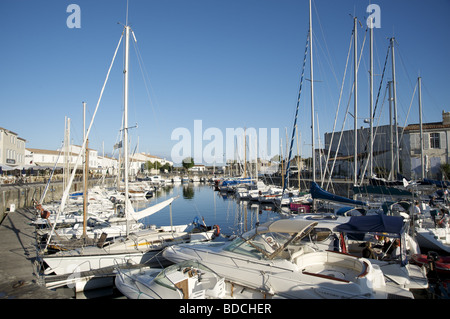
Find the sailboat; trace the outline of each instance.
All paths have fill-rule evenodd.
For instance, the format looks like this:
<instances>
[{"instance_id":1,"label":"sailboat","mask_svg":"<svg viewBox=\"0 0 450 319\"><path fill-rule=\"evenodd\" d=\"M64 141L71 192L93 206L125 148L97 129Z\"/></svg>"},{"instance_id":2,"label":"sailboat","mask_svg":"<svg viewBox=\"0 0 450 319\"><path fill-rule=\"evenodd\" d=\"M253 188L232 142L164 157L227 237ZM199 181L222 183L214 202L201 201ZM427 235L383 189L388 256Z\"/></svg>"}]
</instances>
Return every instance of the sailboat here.
<instances>
[{"instance_id":1,"label":"sailboat","mask_svg":"<svg viewBox=\"0 0 450 319\"><path fill-rule=\"evenodd\" d=\"M38 256L43 266L42 272L46 275L69 275L78 274L85 271L97 270L102 268L134 263L145 263L167 246L183 242L206 241L213 239L219 227L207 227L203 225L186 225L155 227L130 233L128 222L130 217L127 217L126 235L111 241L105 241L106 236L102 236L96 245L67 250L62 250L50 255L46 249L40 252ZM124 149L125 171L124 175L125 187L125 213L133 215L128 193L128 117L128 75L129 53L129 43L131 27L126 24L118 45L116 49L116 54L125 33L125 55L124 78ZM85 147L88 133L82 146ZM50 243L51 235L46 243ZM65 201L63 195L62 205Z\"/></svg>"},{"instance_id":2,"label":"sailboat","mask_svg":"<svg viewBox=\"0 0 450 319\"><path fill-rule=\"evenodd\" d=\"M81 238L84 236L95 240L99 240L102 234L106 234L106 240L108 241L121 236L126 236L127 230L132 231L144 230L145 225L139 221L160 211L171 204L177 198L171 198L137 212L136 212L130 203L127 207L127 213L121 210L121 205L117 205L113 211L108 214L106 212L103 217L101 214L92 214L87 217L86 230L83 226L83 216L70 216L58 223L66 226L59 226L57 230L59 240L63 239L68 241L65 245L70 245L70 239ZM37 231L37 234L45 238L51 231L51 229L46 228L42 228ZM61 242L57 242L57 246L61 246Z\"/></svg>"}]
</instances>

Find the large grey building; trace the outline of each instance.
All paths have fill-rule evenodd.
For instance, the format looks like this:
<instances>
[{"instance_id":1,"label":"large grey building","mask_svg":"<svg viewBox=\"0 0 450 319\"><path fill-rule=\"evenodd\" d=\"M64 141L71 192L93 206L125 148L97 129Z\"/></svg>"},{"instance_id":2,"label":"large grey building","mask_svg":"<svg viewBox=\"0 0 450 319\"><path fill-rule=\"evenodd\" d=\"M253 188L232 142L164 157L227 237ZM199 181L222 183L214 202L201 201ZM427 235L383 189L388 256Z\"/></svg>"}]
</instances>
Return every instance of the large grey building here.
<instances>
[{"instance_id":1,"label":"large grey building","mask_svg":"<svg viewBox=\"0 0 450 319\"><path fill-rule=\"evenodd\" d=\"M347 131L331 133L325 133L324 139L325 141L325 155L327 155L330 144L331 144L330 158L327 166L331 167L333 162L336 158L333 171L335 175L344 176L349 178L354 176L354 130L347 130ZM377 173L390 171L392 159L391 156L391 148L395 148L395 131L388 125L374 127L374 135L373 152L374 156L373 163L374 173ZM358 175L364 173L368 173L367 159L370 152L370 133L369 128L360 127L357 132ZM399 134L403 128L398 127Z\"/></svg>"},{"instance_id":2,"label":"large grey building","mask_svg":"<svg viewBox=\"0 0 450 319\"><path fill-rule=\"evenodd\" d=\"M441 165L450 163L450 112L442 111L442 122L422 123L423 142L424 177L436 179L442 178ZM399 173L410 179L421 179L422 166L420 140L420 124L410 124L404 128L398 126L398 135ZM389 125L384 126L374 127L374 144L373 148L374 156L373 163L374 173L380 174L384 172L388 174L392 171L397 172L396 157L397 150L395 130ZM336 154L336 161L334 165L334 174L353 178L354 170L354 130L347 131L335 133L331 142L332 133L325 133L325 147L326 153L331 143L331 154ZM367 162L369 151L369 128L360 127L357 132L358 175L368 173ZM327 161L330 168L334 159L334 155Z\"/></svg>"}]
</instances>

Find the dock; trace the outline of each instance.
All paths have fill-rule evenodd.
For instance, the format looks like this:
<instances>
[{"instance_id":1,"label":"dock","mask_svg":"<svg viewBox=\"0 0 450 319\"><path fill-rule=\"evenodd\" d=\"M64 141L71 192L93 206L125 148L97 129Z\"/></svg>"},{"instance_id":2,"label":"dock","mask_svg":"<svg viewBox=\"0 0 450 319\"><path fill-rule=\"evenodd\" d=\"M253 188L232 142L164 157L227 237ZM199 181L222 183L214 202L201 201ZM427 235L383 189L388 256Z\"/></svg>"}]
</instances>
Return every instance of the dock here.
<instances>
[{"instance_id":1,"label":"dock","mask_svg":"<svg viewBox=\"0 0 450 319\"><path fill-rule=\"evenodd\" d=\"M1 251L0 249L0 299L69 299L70 297L58 292L48 289L40 283L35 264L37 254L36 247L36 239L35 226L30 224L34 220L35 213L33 208L21 208L14 211L9 211L1 223L0 228Z\"/></svg>"}]
</instances>

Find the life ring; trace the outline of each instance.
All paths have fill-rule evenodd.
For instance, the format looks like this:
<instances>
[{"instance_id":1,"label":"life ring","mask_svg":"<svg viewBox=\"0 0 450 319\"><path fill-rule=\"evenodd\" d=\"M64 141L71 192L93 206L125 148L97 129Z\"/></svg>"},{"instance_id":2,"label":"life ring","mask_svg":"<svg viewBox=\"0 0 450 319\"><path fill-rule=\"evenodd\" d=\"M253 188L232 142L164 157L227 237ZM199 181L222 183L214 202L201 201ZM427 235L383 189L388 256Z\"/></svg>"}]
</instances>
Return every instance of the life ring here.
<instances>
[{"instance_id":1,"label":"life ring","mask_svg":"<svg viewBox=\"0 0 450 319\"><path fill-rule=\"evenodd\" d=\"M217 237L220 235L220 227L217 225L213 225L214 232L214 236Z\"/></svg>"}]
</instances>

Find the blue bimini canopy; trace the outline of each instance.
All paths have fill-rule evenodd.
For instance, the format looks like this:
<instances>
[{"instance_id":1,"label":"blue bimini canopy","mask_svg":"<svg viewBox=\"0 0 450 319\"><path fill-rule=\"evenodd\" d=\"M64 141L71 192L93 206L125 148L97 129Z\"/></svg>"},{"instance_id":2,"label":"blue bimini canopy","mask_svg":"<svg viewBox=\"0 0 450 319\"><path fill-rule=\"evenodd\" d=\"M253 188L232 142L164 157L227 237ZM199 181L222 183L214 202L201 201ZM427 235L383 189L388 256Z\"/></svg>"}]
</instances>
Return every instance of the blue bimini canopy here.
<instances>
[{"instance_id":1,"label":"blue bimini canopy","mask_svg":"<svg viewBox=\"0 0 450 319\"><path fill-rule=\"evenodd\" d=\"M400 238L404 230L403 228L404 226L403 218L399 216L388 216L380 214L375 215L363 216L352 216L348 222L337 226L336 230L340 232L351 233L375 233L384 234L388 233L390 237Z\"/></svg>"}]
</instances>

